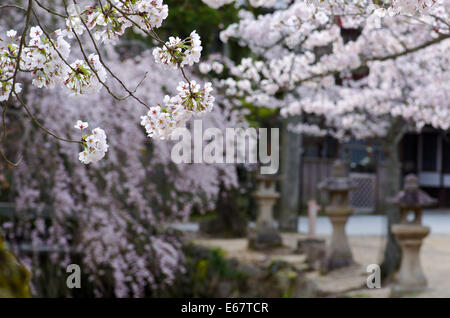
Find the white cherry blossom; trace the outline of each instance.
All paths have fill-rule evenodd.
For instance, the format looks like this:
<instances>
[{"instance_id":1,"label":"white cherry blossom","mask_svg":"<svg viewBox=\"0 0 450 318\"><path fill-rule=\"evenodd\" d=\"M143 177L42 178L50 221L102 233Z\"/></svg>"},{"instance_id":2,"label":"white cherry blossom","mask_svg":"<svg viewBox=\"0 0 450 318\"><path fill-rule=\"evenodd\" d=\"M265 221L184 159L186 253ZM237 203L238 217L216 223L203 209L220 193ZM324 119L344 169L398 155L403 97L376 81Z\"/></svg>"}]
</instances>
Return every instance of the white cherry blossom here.
<instances>
[{"instance_id":1,"label":"white cherry blossom","mask_svg":"<svg viewBox=\"0 0 450 318\"><path fill-rule=\"evenodd\" d=\"M104 82L106 79L106 71L103 66L100 62L98 56L94 54L91 54L88 59L89 59L89 64L82 60L78 60L70 65L70 70L65 74L64 81L64 85L71 90L73 95L81 94L85 94L89 93L98 92L102 86L101 82Z\"/></svg>"},{"instance_id":2,"label":"white cherry blossom","mask_svg":"<svg viewBox=\"0 0 450 318\"><path fill-rule=\"evenodd\" d=\"M103 129L97 127L97 128L93 129L91 135L85 136L82 137L84 149L83 151L79 153L79 159L82 163L87 164L94 163L100 161L105 155L108 149L108 145L106 139L106 135ZM87 128L87 123L85 123L85 124ZM76 127L78 125L78 121L77 123Z\"/></svg>"},{"instance_id":3,"label":"white cherry blossom","mask_svg":"<svg viewBox=\"0 0 450 318\"><path fill-rule=\"evenodd\" d=\"M88 125L89 127L88 122L84 122L80 120L78 120L74 126L74 128L81 130L82 130L88 127Z\"/></svg>"},{"instance_id":4,"label":"white cherry blossom","mask_svg":"<svg viewBox=\"0 0 450 318\"><path fill-rule=\"evenodd\" d=\"M194 63L198 63L200 59L202 49L201 42L199 35L194 30L190 35L190 36L183 40L177 37L170 37L168 42L161 48L155 48L153 52L154 57L156 62L176 68L180 65L182 67L186 65L192 66Z\"/></svg>"},{"instance_id":5,"label":"white cherry blossom","mask_svg":"<svg viewBox=\"0 0 450 318\"><path fill-rule=\"evenodd\" d=\"M177 88L178 94L172 97L166 95L164 99L164 105L159 105L151 108L145 116L141 116L141 124L145 129L148 136L153 138L168 139L177 128L185 126L187 121L193 116L201 116L212 111L215 98L211 95L212 87L211 83L206 83L203 88L193 80L191 83L180 82Z\"/></svg>"}]
</instances>

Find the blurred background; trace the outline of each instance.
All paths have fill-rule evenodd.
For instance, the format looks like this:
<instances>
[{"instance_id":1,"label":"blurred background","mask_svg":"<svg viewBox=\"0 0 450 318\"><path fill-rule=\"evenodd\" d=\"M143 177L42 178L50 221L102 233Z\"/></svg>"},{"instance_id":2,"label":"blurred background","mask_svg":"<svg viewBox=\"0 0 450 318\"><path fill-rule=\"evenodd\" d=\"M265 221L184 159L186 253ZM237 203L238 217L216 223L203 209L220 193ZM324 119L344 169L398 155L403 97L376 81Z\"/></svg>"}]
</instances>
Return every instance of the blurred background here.
<instances>
[{"instance_id":1,"label":"blurred background","mask_svg":"<svg viewBox=\"0 0 450 318\"><path fill-rule=\"evenodd\" d=\"M393 273L400 268L400 246L389 231L389 225L400 222L398 208L387 201L404 188L404 177L412 173L418 177L418 187L435 200L434 206L425 206L421 222L432 229L421 250L422 268L428 280L428 290L415 296L450 297L450 291L450 243L450 139L447 131L427 124L420 131L407 129L389 151L385 146L391 142L376 136L339 138L332 134L310 134L289 129L292 124L311 122L325 124L316 115L302 113L288 117L282 115L277 107L264 107L232 95L222 85L243 58L258 58L257 52L235 38L225 42L220 39L220 32L243 17L240 9L231 3L215 10L201 1L166 0L170 13L158 33L163 40L171 36L186 37L196 29L202 40L202 61L210 64L218 61L225 71L216 72L195 67L188 71L199 82L212 81L215 86L216 105L212 113L202 118L204 127L280 128L280 170L273 182L275 192L281 196L273 202L273 229L282 239L281 245L268 249L248 248L252 233L260 228L261 203L255 195L261 185L258 164L173 164L170 155L174 141L159 141L147 138L137 119L146 112L133 100L117 101L104 90L92 96L70 97L60 89L38 90L24 75L22 95L37 118L49 129L63 136L70 136L75 119L89 120L92 128L99 126L107 130L109 147L106 160L86 167L77 161L78 145L57 142L34 126L18 103L13 102L6 115L7 137L1 146L10 158L22 159L17 168L0 160L0 224L4 245L0 253L13 253L26 269L2 278L18 291L26 276L30 274L30 295L38 297L384 297L389 297ZM155 105L175 91L181 75L155 64L151 51L156 44L131 27L116 45L102 48L106 64L132 87L139 86L136 95ZM347 205L354 210L345 227L354 265L324 274L314 262L324 259L334 229L325 209L331 204L329 193L319 189L319 184L333 176L333 164L339 158L345 167L345 177L353 181ZM0 10L0 35L12 28L19 30L24 25L23 14L12 10ZM371 290L366 287L366 265L386 263L386 275L382 274L382 288ZM81 269L81 288L68 289L66 267L77 263ZM47 31L56 29L61 22L37 6L36 11ZM339 27L341 37L355 42L361 33L344 27L341 22L329 23ZM275 8L251 7L248 11L256 15L274 12ZM59 1L40 1L60 13L63 9ZM358 79L368 76L369 71L360 69L348 76ZM396 153L393 163L400 173L392 175L392 151ZM387 216L388 209L396 209L394 220ZM0 257L0 268L9 266L5 258ZM120 85L111 83L111 87L120 91ZM336 86L342 84L336 75Z\"/></svg>"}]
</instances>

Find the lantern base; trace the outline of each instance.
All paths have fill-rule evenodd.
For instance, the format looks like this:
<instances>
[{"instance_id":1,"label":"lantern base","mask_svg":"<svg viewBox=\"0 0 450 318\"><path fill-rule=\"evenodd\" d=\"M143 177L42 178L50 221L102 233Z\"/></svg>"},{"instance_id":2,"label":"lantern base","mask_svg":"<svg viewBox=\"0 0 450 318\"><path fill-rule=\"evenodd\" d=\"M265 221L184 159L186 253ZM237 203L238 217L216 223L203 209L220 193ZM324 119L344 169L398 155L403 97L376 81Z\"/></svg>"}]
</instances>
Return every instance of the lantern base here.
<instances>
[{"instance_id":1,"label":"lantern base","mask_svg":"<svg viewBox=\"0 0 450 318\"><path fill-rule=\"evenodd\" d=\"M309 268L315 270L320 270L324 261L326 253L326 242L324 239L314 238L302 238L297 241L297 249L294 251L297 253L306 255L306 262Z\"/></svg>"},{"instance_id":2,"label":"lantern base","mask_svg":"<svg viewBox=\"0 0 450 318\"><path fill-rule=\"evenodd\" d=\"M427 281L421 267L420 256L420 249L424 238L431 232L429 227L416 224L397 224L392 226L392 231L400 243L402 250L402 259L399 271L394 275L394 284L392 288L392 297L399 297L406 294L419 292L425 290L427 285Z\"/></svg>"},{"instance_id":3,"label":"lantern base","mask_svg":"<svg viewBox=\"0 0 450 318\"><path fill-rule=\"evenodd\" d=\"M345 227L349 217L353 214L353 210L349 207L343 207L329 206L324 210L328 216L333 227L333 233L331 238L327 247L326 256L322 265L321 272L323 275L330 271L353 265L355 264L346 233Z\"/></svg>"},{"instance_id":4,"label":"lantern base","mask_svg":"<svg viewBox=\"0 0 450 318\"><path fill-rule=\"evenodd\" d=\"M279 233L274 229L265 229L263 230L255 231L251 231L248 238L248 248L255 250L265 250L270 249L277 248L282 246L282 239Z\"/></svg>"},{"instance_id":5,"label":"lantern base","mask_svg":"<svg viewBox=\"0 0 450 318\"><path fill-rule=\"evenodd\" d=\"M353 259L352 254L350 251L346 252L340 251L328 251L328 253L322 264L321 271L320 269L321 274L326 274L331 271L350 266L356 264L356 263Z\"/></svg>"}]
</instances>

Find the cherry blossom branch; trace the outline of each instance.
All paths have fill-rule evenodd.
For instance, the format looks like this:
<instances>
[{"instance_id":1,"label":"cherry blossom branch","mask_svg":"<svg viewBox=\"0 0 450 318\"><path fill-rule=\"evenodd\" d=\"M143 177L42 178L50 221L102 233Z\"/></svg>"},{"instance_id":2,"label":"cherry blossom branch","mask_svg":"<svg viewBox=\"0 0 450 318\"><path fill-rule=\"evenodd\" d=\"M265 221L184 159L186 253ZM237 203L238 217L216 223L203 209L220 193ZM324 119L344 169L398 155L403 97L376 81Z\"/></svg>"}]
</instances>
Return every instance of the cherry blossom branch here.
<instances>
[{"instance_id":1,"label":"cherry blossom branch","mask_svg":"<svg viewBox=\"0 0 450 318\"><path fill-rule=\"evenodd\" d=\"M6 137L6 114L8 106L11 100L12 94L16 94L15 89L17 79L17 75L20 68L20 61L22 52L25 42L26 34L29 27L31 12L32 8L33 0L28 0L28 7L26 11L26 19L24 29L22 33L17 56L15 57L16 61L16 66L14 72L12 76L12 88L7 100L3 105L2 116L2 122L3 130L1 139L0 144L4 144L3 143ZM16 166L22 161L20 160L16 163L14 163L8 159L1 149L0 151L1 155L4 160L11 165Z\"/></svg>"},{"instance_id":2,"label":"cherry blossom branch","mask_svg":"<svg viewBox=\"0 0 450 318\"><path fill-rule=\"evenodd\" d=\"M33 9L32 11L33 15L35 18L38 25L41 29L44 34L49 40L50 44L52 47L56 52L61 60L73 71L75 71L75 70L70 64L62 55L61 53L56 47L52 40L50 40L51 38L49 34L41 23L39 18L35 11Z\"/></svg>"},{"instance_id":3,"label":"cherry blossom branch","mask_svg":"<svg viewBox=\"0 0 450 318\"><path fill-rule=\"evenodd\" d=\"M434 39L409 49L407 49L401 52L388 55L380 57L374 57L363 60L366 62L375 61L384 61L397 58L408 54L416 52L434 44L436 44L446 39L450 38L450 34L444 34Z\"/></svg>"},{"instance_id":4,"label":"cherry blossom branch","mask_svg":"<svg viewBox=\"0 0 450 318\"><path fill-rule=\"evenodd\" d=\"M118 81L120 85L124 88L129 95L123 99L125 99L131 96L142 105L148 109L151 108L147 104L133 94L136 92L139 85L135 88L134 92L130 91L128 88L118 76L117 77L113 71L107 66L102 57L102 55L93 36L91 32L82 18L81 17L81 22L86 30L90 38L99 57L99 59L104 68L108 71L113 78ZM86 60L87 57L82 48L82 44L72 27L72 32L74 33L81 50ZM76 0L73 0L73 4L77 5ZM96 74L99 81L103 84L97 74ZM96 71L91 66L92 71L96 73ZM89 61L87 59L86 62L90 65ZM145 75L141 81L141 82L145 79Z\"/></svg>"},{"instance_id":5,"label":"cherry blossom branch","mask_svg":"<svg viewBox=\"0 0 450 318\"><path fill-rule=\"evenodd\" d=\"M450 27L450 23L442 18L432 14L430 16L446 25L449 27Z\"/></svg>"},{"instance_id":6,"label":"cherry blossom branch","mask_svg":"<svg viewBox=\"0 0 450 318\"><path fill-rule=\"evenodd\" d=\"M8 98L8 101L10 101L13 92L15 92L15 87L17 75L20 68L20 61L23 48L25 44L26 33L27 33L29 27L32 8L33 0L29 0L27 9L25 25L22 34L18 50L18 53L16 57L16 65L13 77L12 89Z\"/></svg>"},{"instance_id":7,"label":"cherry blossom branch","mask_svg":"<svg viewBox=\"0 0 450 318\"><path fill-rule=\"evenodd\" d=\"M168 15L168 6L159 1L145 0L121 1L116 3L121 10L108 1L109 5L104 6L100 0L100 6L89 6L81 11L78 6L78 1L73 0L70 6L63 0L65 15L58 12L36 0L36 6L49 15L64 19L66 27L57 29L51 36L45 29L37 12L33 7L33 0L28 1L27 20L18 46L17 30L10 30L5 33L11 42L1 52L3 57L1 67L6 69L0 80L5 83L0 94L0 101L11 101L12 95L16 98L34 124L46 133L61 141L82 144L83 150L77 159L86 164L98 161L104 157L108 148L105 131L98 127L93 129L91 135L83 135L80 140L74 140L60 136L49 130L38 120L20 94L21 87L17 80L19 71L33 75L33 85L40 88L45 87L51 88L60 84L71 90L74 95L96 92L104 87L108 94L119 101L131 97L148 109L147 115L140 117L142 126L144 126L149 137L167 139L177 126L183 126L193 116L211 111L215 98L211 93L213 89L211 83L205 83L203 87L194 81L190 81L183 67L199 62L202 49L200 37L195 30L184 40L172 36L167 43L162 41L153 29L160 27L163 21ZM105 41L115 41L129 26L135 26L163 46L153 49L153 55L156 62L180 69L182 76L188 82L180 81L177 88L178 93L174 96L165 96L163 105L149 106L135 94L147 76L147 72L132 91L105 63L99 44ZM69 64L70 44L64 37L76 42L83 57ZM125 97L118 97L107 83L107 73L128 93ZM6 125L6 114L8 103L2 109L3 133L2 142L7 132ZM73 128L82 130L88 127L88 123L78 120ZM92 44L86 43L85 38L81 36L83 32L87 33ZM31 14L36 19L36 26L30 25ZM86 53L92 45L97 54ZM27 46L27 32L30 27L29 35L30 39Z\"/></svg>"},{"instance_id":8,"label":"cherry blossom branch","mask_svg":"<svg viewBox=\"0 0 450 318\"><path fill-rule=\"evenodd\" d=\"M14 94L18 100L19 102L24 108L29 116L36 125L46 133L61 141L72 143L84 144L83 143L82 141L81 141L69 139L64 138L57 135L50 131L41 124L32 113L26 104L15 91Z\"/></svg>"},{"instance_id":9,"label":"cherry blossom branch","mask_svg":"<svg viewBox=\"0 0 450 318\"><path fill-rule=\"evenodd\" d=\"M130 96L134 98L136 100L142 105L148 109L150 109L150 107L145 103L138 98L130 91L126 88L125 88L129 94L129 96L119 97L114 94L109 87L104 81L102 81L98 73L91 64L87 55L86 54L80 39L73 29L72 30L79 47L84 59L89 67L96 77L99 82L103 85L111 96L118 100L124 100ZM115 77L114 78L120 82L120 80ZM102 62L102 64L105 68L106 69L105 65ZM100 55L99 58L100 60Z\"/></svg>"},{"instance_id":10,"label":"cherry blossom branch","mask_svg":"<svg viewBox=\"0 0 450 318\"><path fill-rule=\"evenodd\" d=\"M20 97L18 93L16 92L15 87L17 75L20 68L21 57L23 48L25 45L26 34L28 30L30 22L31 15L32 13L40 23L38 17L32 8L33 0L29 0L27 10L25 26L22 34L16 59L17 59L15 71L13 76L13 80L12 89L8 98L8 102L4 106L2 114L3 128L3 134L1 139L1 143L3 143L6 133L6 127L5 120L7 105L9 103L12 96L14 94L18 101L23 106L27 113L35 124L41 129L48 134L59 140L67 142L76 143L82 144L82 141L77 141L60 137L53 133L47 129L35 118L30 110L24 101ZM10 164L13 164L14 166L18 165L20 161L15 164L7 159L3 152L1 152L2 157ZM56 51L56 48L47 33L46 35ZM61 59L63 57L60 55Z\"/></svg>"},{"instance_id":11,"label":"cherry blossom branch","mask_svg":"<svg viewBox=\"0 0 450 318\"><path fill-rule=\"evenodd\" d=\"M427 22L417 17L410 15L404 15L405 18L416 21L431 28L436 32L439 34L443 34L438 30L437 25L430 23ZM430 15L431 16L436 20L437 20L443 23L448 26L449 26L448 22L446 22L441 18L436 16Z\"/></svg>"},{"instance_id":12,"label":"cherry blossom branch","mask_svg":"<svg viewBox=\"0 0 450 318\"><path fill-rule=\"evenodd\" d=\"M113 93L110 87L100 79L98 74L96 70L91 66L87 57L84 53L82 46L82 45L79 39L76 35L75 30L74 31L72 27L71 31L75 34L77 41L80 46L82 52L87 63L90 68L94 73L94 74L99 81L105 88L111 96L117 100L121 101L126 99L128 97L120 97ZM53 41L50 40L50 36L43 26L40 22L40 20L35 10L31 10L35 18L37 23L41 29L42 31L50 41L49 41L52 47L58 55L61 60L74 72L76 72L76 71L71 65L62 55L53 42Z\"/></svg>"},{"instance_id":13,"label":"cherry blossom branch","mask_svg":"<svg viewBox=\"0 0 450 318\"><path fill-rule=\"evenodd\" d=\"M116 6L109 0L107 0L108 3L120 13L124 16L125 20L126 19L139 29L152 38L161 44L166 47L170 55L176 60L178 60L178 58L174 55L172 51L163 40L161 40L155 31L151 28L151 30L153 34L149 32L140 26L135 22L132 19L128 18L126 13ZM178 66L179 67L183 77L188 83L189 85L189 90L192 95L191 83L189 79L186 75L182 66L181 66L179 62L178 63L177 62Z\"/></svg>"},{"instance_id":14,"label":"cherry blossom branch","mask_svg":"<svg viewBox=\"0 0 450 318\"><path fill-rule=\"evenodd\" d=\"M450 38L450 34L446 34L438 37L434 39L412 48L407 49L401 52L387 55L383 56L378 56L366 58L362 59L362 63L356 68L349 71L352 72L363 66L366 66L368 62L375 61L385 61L393 59L393 60L399 57L412 53L419 51L432 45L440 42L446 39ZM304 82L332 75L340 74L341 70L331 70L326 72L312 75L308 77L299 80L294 84L300 84Z\"/></svg>"}]
</instances>

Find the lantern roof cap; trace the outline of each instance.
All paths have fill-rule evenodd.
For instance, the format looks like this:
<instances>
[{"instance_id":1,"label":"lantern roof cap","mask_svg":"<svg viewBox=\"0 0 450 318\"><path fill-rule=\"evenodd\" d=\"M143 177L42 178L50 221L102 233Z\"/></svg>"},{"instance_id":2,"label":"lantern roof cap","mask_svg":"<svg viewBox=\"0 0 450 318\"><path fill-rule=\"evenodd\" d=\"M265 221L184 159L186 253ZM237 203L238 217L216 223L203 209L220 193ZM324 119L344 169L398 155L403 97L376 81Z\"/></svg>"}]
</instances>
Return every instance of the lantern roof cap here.
<instances>
[{"instance_id":1,"label":"lantern roof cap","mask_svg":"<svg viewBox=\"0 0 450 318\"><path fill-rule=\"evenodd\" d=\"M408 174L405 178L404 185L404 189L400 191L400 192L388 201L401 207L409 207L413 208L422 207L428 207L433 205L437 203L437 200L433 198L419 188L418 177L414 174Z\"/></svg>"},{"instance_id":2,"label":"lantern roof cap","mask_svg":"<svg viewBox=\"0 0 450 318\"><path fill-rule=\"evenodd\" d=\"M357 187L356 181L350 178L347 173L345 165L343 161L338 159L333 164L331 177L326 178L326 179L319 183L318 188L322 190L341 191L350 190Z\"/></svg>"}]
</instances>

